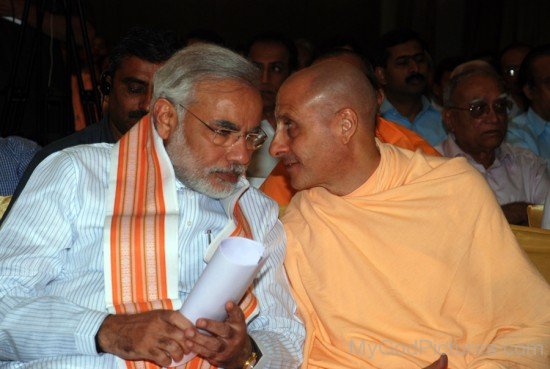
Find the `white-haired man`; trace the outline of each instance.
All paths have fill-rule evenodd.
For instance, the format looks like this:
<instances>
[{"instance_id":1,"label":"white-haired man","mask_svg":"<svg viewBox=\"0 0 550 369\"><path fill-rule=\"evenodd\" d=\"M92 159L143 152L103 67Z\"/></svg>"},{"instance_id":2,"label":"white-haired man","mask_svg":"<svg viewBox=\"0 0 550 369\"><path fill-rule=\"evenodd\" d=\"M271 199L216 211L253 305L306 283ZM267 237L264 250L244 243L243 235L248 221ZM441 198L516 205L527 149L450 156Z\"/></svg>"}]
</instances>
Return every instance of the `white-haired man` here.
<instances>
[{"instance_id":1,"label":"white-haired man","mask_svg":"<svg viewBox=\"0 0 550 369\"><path fill-rule=\"evenodd\" d=\"M304 327L294 315L295 306L290 295L282 266L284 255L284 237L276 205L269 199L250 187L243 176L251 155L266 139L259 126L263 103L257 88L257 72L253 65L231 51L212 45L196 45L178 52L156 74L150 112L115 144L93 144L66 149L51 155L39 165L0 230L0 299L1 333L0 354L4 367L137 368L167 366L190 351L199 354L187 367L258 368L293 368L300 364ZM263 242L269 254L267 262L239 305L227 301L227 318L222 323L202 318L192 323L177 311L202 272L218 240L228 235L239 235Z\"/></svg>"}]
</instances>

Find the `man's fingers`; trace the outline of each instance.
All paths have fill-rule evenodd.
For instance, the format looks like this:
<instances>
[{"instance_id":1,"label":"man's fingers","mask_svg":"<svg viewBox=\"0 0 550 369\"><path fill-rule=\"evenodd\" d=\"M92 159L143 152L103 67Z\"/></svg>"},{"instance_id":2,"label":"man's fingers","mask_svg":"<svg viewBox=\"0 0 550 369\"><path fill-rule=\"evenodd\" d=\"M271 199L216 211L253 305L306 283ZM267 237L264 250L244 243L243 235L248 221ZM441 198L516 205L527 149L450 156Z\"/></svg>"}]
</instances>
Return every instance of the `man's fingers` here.
<instances>
[{"instance_id":1,"label":"man's fingers","mask_svg":"<svg viewBox=\"0 0 550 369\"><path fill-rule=\"evenodd\" d=\"M198 319L196 327L209 332L217 336L225 338L231 338L233 334L232 333L233 330L231 326L225 322L218 322L213 320L203 319Z\"/></svg>"},{"instance_id":2,"label":"man's fingers","mask_svg":"<svg viewBox=\"0 0 550 369\"><path fill-rule=\"evenodd\" d=\"M185 346L183 347L175 341L171 339L166 338L159 340L159 348L163 351L175 361L180 361L184 355L188 353L188 349Z\"/></svg>"},{"instance_id":3,"label":"man's fingers","mask_svg":"<svg viewBox=\"0 0 550 369\"><path fill-rule=\"evenodd\" d=\"M217 345L213 344L208 347L202 345L193 340L188 340L185 344L189 350L206 359L210 359L217 355L220 349L221 349L221 345L218 343ZM215 347L215 350L211 349Z\"/></svg>"},{"instance_id":4,"label":"man's fingers","mask_svg":"<svg viewBox=\"0 0 550 369\"><path fill-rule=\"evenodd\" d=\"M130 315L111 315L105 319L97 334L97 339L102 350L128 360L146 360L153 361L160 365L165 366L169 365L173 358L177 360L182 358L184 354L190 353L185 345L185 332L180 327L194 329L193 325L178 312L160 310Z\"/></svg>"},{"instance_id":5,"label":"man's fingers","mask_svg":"<svg viewBox=\"0 0 550 369\"><path fill-rule=\"evenodd\" d=\"M178 328L182 331L189 327L193 326L193 323L191 322L178 311L167 311L166 314L165 318L167 322L173 325Z\"/></svg>"},{"instance_id":6,"label":"man's fingers","mask_svg":"<svg viewBox=\"0 0 550 369\"><path fill-rule=\"evenodd\" d=\"M222 339L215 336L205 334L199 332L195 330L187 330L185 333L188 342L191 341L195 344L199 345L212 352L218 353L223 351L226 347L226 343ZM192 351L198 353L193 348Z\"/></svg>"},{"instance_id":7,"label":"man's fingers","mask_svg":"<svg viewBox=\"0 0 550 369\"><path fill-rule=\"evenodd\" d=\"M237 305L231 301L230 301L226 303L226 310L228 314L228 321L233 322L238 322L245 321L245 316L241 308Z\"/></svg>"},{"instance_id":8,"label":"man's fingers","mask_svg":"<svg viewBox=\"0 0 550 369\"><path fill-rule=\"evenodd\" d=\"M151 349L149 352L151 360L155 362L158 365L162 367L168 367L172 363L172 359L169 354L160 349Z\"/></svg>"}]
</instances>

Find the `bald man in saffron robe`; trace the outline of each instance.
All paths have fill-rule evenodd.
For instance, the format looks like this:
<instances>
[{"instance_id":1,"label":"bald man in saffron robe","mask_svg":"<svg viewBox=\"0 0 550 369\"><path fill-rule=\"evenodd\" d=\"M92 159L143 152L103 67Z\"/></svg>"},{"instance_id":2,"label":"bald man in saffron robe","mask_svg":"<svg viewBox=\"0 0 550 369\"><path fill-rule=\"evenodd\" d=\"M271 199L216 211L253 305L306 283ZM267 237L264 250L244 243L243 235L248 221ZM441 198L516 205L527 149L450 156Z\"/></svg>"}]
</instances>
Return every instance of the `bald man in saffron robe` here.
<instances>
[{"instance_id":1,"label":"bald man in saffron robe","mask_svg":"<svg viewBox=\"0 0 550 369\"><path fill-rule=\"evenodd\" d=\"M279 92L276 109L277 131L269 152L281 160L289 173L291 186L298 191L290 203L282 220L288 237L286 268L307 331L303 368L424 368L446 352L448 363L441 359L430 366L458 369L548 368L550 364L550 287L520 249L496 200L481 175L462 158L446 159L404 149L379 141L375 135L376 95L365 75L349 64L329 60L298 72L285 81Z\"/></svg>"}]
</instances>

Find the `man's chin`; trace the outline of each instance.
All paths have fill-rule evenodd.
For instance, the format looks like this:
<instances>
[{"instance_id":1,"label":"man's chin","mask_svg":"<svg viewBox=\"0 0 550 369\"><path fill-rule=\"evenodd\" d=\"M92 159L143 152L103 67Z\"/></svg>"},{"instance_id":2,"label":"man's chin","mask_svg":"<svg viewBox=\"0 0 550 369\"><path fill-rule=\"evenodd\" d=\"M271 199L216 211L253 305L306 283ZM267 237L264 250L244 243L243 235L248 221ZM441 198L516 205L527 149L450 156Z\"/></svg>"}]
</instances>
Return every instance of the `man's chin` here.
<instances>
[{"instance_id":1,"label":"man's chin","mask_svg":"<svg viewBox=\"0 0 550 369\"><path fill-rule=\"evenodd\" d=\"M227 197L231 195L235 190L237 186L221 186L205 185L200 188L196 188L195 190L211 198L218 199L222 199Z\"/></svg>"},{"instance_id":2,"label":"man's chin","mask_svg":"<svg viewBox=\"0 0 550 369\"><path fill-rule=\"evenodd\" d=\"M229 196L236 191L240 178L244 175L238 175L223 173L216 173L214 178L210 179L207 185L205 184L203 193L210 197L219 199L228 197Z\"/></svg>"},{"instance_id":3,"label":"man's chin","mask_svg":"<svg viewBox=\"0 0 550 369\"><path fill-rule=\"evenodd\" d=\"M409 94L414 95L416 95L423 94L426 89L426 85L425 83L423 84L414 84L408 85L408 90Z\"/></svg>"},{"instance_id":4,"label":"man's chin","mask_svg":"<svg viewBox=\"0 0 550 369\"><path fill-rule=\"evenodd\" d=\"M297 176L290 176L290 184L292 188L296 191L300 191L308 189L314 186L309 183L308 183Z\"/></svg>"},{"instance_id":5,"label":"man's chin","mask_svg":"<svg viewBox=\"0 0 550 369\"><path fill-rule=\"evenodd\" d=\"M218 178L219 177L198 179L196 178L191 179L181 176L177 176L180 180L185 186L195 191L214 199L220 199L225 198L231 195L236 189L238 182L234 183L223 181Z\"/></svg>"}]
</instances>

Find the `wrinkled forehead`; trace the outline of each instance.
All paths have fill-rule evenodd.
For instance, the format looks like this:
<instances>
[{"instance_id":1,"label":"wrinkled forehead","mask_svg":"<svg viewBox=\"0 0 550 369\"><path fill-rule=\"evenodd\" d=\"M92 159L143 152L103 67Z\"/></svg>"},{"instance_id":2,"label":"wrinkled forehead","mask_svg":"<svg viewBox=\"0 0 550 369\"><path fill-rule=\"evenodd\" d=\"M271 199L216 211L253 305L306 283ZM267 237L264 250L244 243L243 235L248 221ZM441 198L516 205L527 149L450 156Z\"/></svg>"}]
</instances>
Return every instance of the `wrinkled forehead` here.
<instances>
[{"instance_id":1,"label":"wrinkled forehead","mask_svg":"<svg viewBox=\"0 0 550 369\"><path fill-rule=\"evenodd\" d=\"M504 89L495 77L487 75L473 75L466 78L457 85L454 96L455 100L465 100L469 102L477 100L487 100L502 96L506 96Z\"/></svg>"},{"instance_id":2,"label":"wrinkled forehead","mask_svg":"<svg viewBox=\"0 0 550 369\"><path fill-rule=\"evenodd\" d=\"M214 116L213 118L222 118L230 120L239 125L253 126L259 124L261 119L262 107L262 102L259 90L254 86L244 81L238 80L227 79L225 80L206 80L196 83L194 87L194 94L193 99L190 105L205 109L207 113Z\"/></svg>"},{"instance_id":3,"label":"wrinkled forehead","mask_svg":"<svg viewBox=\"0 0 550 369\"><path fill-rule=\"evenodd\" d=\"M390 46L387 50L390 59L396 59L400 57L407 56L413 56L419 54L423 54L424 52L423 48L419 41L413 39L391 47Z\"/></svg>"},{"instance_id":4,"label":"wrinkled forehead","mask_svg":"<svg viewBox=\"0 0 550 369\"><path fill-rule=\"evenodd\" d=\"M543 78L550 77L550 55L544 55L539 57L538 57L532 61L532 65L533 75L537 78Z\"/></svg>"},{"instance_id":5,"label":"wrinkled forehead","mask_svg":"<svg viewBox=\"0 0 550 369\"><path fill-rule=\"evenodd\" d=\"M282 85L277 95L277 105L282 104L280 105L286 104L303 103L311 93L311 79L298 73L290 76Z\"/></svg>"},{"instance_id":6,"label":"wrinkled forehead","mask_svg":"<svg viewBox=\"0 0 550 369\"><path fill-rule=\"evenodd\" d=\"M287 48L283 43L276 41L267 40L265 41L258 41L253 44L250 49L249 56L252 61L256 61L257 60L262 61L267 60L280 61L288 63L290 54Z\"/></svg>"}]
</instances>

